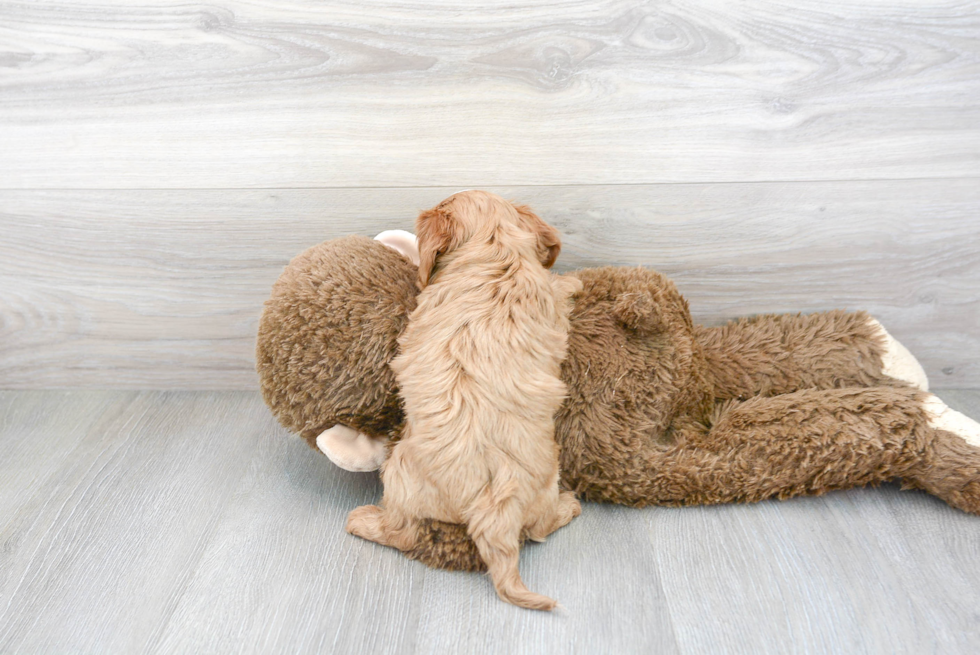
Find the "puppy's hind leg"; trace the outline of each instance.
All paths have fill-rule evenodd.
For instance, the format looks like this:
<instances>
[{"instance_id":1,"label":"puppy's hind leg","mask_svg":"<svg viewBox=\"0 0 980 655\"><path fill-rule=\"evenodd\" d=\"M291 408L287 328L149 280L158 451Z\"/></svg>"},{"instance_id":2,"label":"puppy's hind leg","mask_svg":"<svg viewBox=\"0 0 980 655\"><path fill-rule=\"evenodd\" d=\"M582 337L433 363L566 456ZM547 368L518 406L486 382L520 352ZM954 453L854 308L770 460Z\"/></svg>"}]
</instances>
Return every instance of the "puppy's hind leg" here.
<instances>
[{"instance_id":1,"label":"puppy's hind leg","mask_svg":"<svg viewBox=\"0 0 980 655\"><path fill-rule=\"evenodd\" d=\"M566 491L555 491L553 496L554 500L549 499L547 507L527 528L527 537L533 541L542 542L550 534L569 523L573 519L581 514L581 505L572 492Z\"/></svg>"},{"instance_id":2,"label":"puppy's hind leg","mask_svg":"<svg viewBox=\"0 0 980 655\"><path fill-rule=\"evenodd\" d=\"M400 512L372 505L358 507L349 513L346 529L348 533L380 544L390 546L403 551L411 550L416 544L418 536L418 522L411 519Z\"/></svg>"},{"instance_id":3,"label":"puppy's hind leg","mask_svg":"<svg viewBox=\"0 0 980 655\"><path fill-rule=\"evenodd\" d=\"M385 491L382 500L382 506L363 506L355 509L349 514L346 528L349 533L380 544L390 546L403 551L411 550L417 543L419 532L419 521L416 514L406 511L406 507L412 507L410 500L412 494L414 481L405 463L403 443L398 443L383 469L382 478Z\"/></svg>"},{"instance_id":4,"label":"puppy's hind leg","mask_svg":"<svg viewBox=\"0 0 980 655\"><path fill-rule=\"evenodd\" d=\"M518 565L522 522L522 512L518 503L512 496L504 499L495 499L489 487L473 507L468 525L470 535L487 567L498 595L505 601L524 608L552 611L557 604L555 600L528 590L520 577Z\"/></svg>"}]
</instances>

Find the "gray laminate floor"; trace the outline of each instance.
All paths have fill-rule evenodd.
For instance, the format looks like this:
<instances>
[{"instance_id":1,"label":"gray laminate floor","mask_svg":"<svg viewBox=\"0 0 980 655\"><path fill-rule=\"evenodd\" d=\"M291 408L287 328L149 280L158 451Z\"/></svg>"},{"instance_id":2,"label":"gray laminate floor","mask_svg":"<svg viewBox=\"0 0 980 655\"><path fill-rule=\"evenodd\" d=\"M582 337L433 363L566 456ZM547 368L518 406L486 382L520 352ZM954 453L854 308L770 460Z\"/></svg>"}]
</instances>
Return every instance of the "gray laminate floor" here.
<instances>
[{"instance_id":1,"label":"gray laminate floor","mask_svg":"<svg viewBox=\"0 0 980 655\"><path fill-rule=\"evenodd\" d=\"M587 504L581 517L543 544L525 548L521 570L530 588L558 597L566 609L559 616L523 611L499 602L485 576L430 570L391 551L348 536L342 529L347 510L381 495L375 475L344 473L279 428L255 392L64 392L0 392L0 651L5 653L274 652L851 653L980 652L980 518L955 511L930 496L889 486L758 505L640 510ZM939 394L953 407L980 417L980 391L947 391Z\"/></svg>"}]
</instances>

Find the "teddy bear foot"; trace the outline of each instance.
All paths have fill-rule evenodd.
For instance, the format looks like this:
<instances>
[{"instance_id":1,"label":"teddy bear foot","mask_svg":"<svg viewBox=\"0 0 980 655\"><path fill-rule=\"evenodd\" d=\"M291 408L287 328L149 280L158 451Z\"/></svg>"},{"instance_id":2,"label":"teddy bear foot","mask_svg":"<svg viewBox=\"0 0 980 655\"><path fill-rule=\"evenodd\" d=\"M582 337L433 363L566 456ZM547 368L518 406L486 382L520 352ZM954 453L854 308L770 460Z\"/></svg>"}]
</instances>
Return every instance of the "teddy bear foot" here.
<instances>
[{"instance_id":1,"label":"teddy bear foot","mask_svg":"<svg viewBox=\"0 0 980 655\"><path fill-rule=\"evenodd\" d=\"M870 324L885 341L885 351L881 354L882 362L882 373L889 377L906 382L924 391L928 391L929 386L928 379L922 367L916 358L899 342L888 333L879 321L873 318L869 318Z\"/></svg>"},{"instance_id":2,"label":"teddy bear foot","mask_svg":"<svg viewBox=\"0 0 980 655\"><path fill-rule=\"evenodd\" d=\"M349 427L339 424L322 432L316 439L317 446L334 464L343 469L354 472L368 472L380 469L385 459L386 453L385 441L378 439L374 439Z\"/></svg>"},{"instance_id":3,"label":"teddy bear foot","mask_svg":"<svg viewBox=\"0 0 980 655\"><path fill-rule=\"evenodd\" d=\"M925 409L930 427L955 434L974 447L980 448L980 423L949 407L939 398L930 393L923 403L923 408Z\"/></svg>"},{"instance_id":4,"label":"teddy bear foot","mask_svg":"<svg viewBox=\"0 0 980 655\"><path fill-rule=\"evenodd\" d=\"M927 422L935 432L928 452L907 482L911 482L910 486L920 488L942 499L950 505L967 512L980 515L980 423L950 408L940 398L928 393L922 403Z\"/></svg>"}]
</instances>

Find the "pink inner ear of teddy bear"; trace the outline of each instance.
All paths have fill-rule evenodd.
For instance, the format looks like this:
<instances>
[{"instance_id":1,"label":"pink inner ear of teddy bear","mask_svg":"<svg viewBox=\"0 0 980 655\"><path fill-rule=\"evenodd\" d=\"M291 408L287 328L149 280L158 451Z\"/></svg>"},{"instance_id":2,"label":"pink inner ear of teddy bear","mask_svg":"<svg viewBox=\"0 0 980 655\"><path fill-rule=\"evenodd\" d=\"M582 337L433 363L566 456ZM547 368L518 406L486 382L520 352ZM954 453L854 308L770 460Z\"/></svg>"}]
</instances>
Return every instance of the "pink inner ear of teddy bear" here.
<instances>
[{"instance_id":1,"label":"pink inner ear of teddy bear","mask_svg":"<svg viewBox=\"0 0 980 655\"><path fill-rule=\"evenodd\" d=\"M419 263L419 254L417 240L414 234L403 230L389 230L380 233L374 237L375 240L398 252L407 258L417 267Z\"/></svg>"}]
</instances>

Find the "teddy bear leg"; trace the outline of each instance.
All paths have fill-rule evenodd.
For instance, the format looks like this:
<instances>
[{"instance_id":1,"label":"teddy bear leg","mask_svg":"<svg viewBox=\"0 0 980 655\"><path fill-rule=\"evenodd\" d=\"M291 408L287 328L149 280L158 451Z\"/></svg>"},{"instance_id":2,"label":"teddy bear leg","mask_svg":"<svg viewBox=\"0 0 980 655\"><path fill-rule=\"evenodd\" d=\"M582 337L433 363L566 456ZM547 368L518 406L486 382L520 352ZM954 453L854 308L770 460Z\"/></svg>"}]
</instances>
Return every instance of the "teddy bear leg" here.
<instances>
[{"instance_id":1,"label":"teddy bear leg","mask_svg":"<svg viewBox=\"0 0 980 655\"><path fill-rule=\"evenodd\" d=\"M953 433L975 448L980 448L980 423L949 407L939 398L932 394L927 394L923 406L927 414L930 427L947 432Z\"/></svg>"},{"instance_id":2,"label":"teddy bear leg","mask_svg":"<svg viewBox=\"0 0 980 655\"><path fill-rule=\"evenodd\" d=\"M920 488L942 499L952 506L971 513L980 514L980 423L950 408L938 397L928 393L922 403L929 426L934 430L933 439L922 463L906 481L907 486Z\"/></svg>"},{"instance_id":3,"label":"teddy bear leg","mask_svg":"<svg viewBox=\"0 0 980 655\"><path fill-rule=\"evenodd\" d=\"M766 315L734 321L717 328L696 327L696 337L704 352L708 375L714 384L716 397L720 399L747 399L757 395L774 396L804 389L829 389L851 387L895 386L896 380L926 391L929 381L916 359L873 318L864 312L831 311L807 315Z\"/></svg>"},{"instance_id":4,"label":"teddy bear leg","mask_svg":"<svg viewBox=\"0 0 980 655\"><path fill-rule=\"evenodd\" d=\"M881 363L881 371L885 376L908 383L914 387L924 391L928 391L929 383L925 372L918 360L910 353L908 349L889 334L879 321L869 316L868 323L875 331L881 345L880 355Z\"/></svg>"},{"instance_id":5,"label":"teddy bear leg","mask_svg":"<svg viewBox=\"0 0 980 655\"><path fill-rule=\"evenodd\" d=\"M785 498L914 477L921 470L935 432L929 425L922 403L924 393L907 387L878 387L819 390L810 389L768 398L759 396L744 402L730 402L720 406L709 430L704 435L694 432L670 454L685 477L672 485L682 489L682 501L712 502L755 501L771 497ZM668 477L672 471L663 469L657 473Z\"/></svg>"},{"instance_id":6,"label":"teddy bear leg","mask_svg":"<svg viewBox=\"0 0 980 655\"><path fill-rule=\"evenodd\" d=\"M939 398L909 387L877 387L864 389L805 390L771 398L760 397L723 407L701 443L713 456L690 447L682 454L703 459L698 470L691 472L701 502L718 502L811 494L900 479L906 488L920 488L965 511L980 514L980 424L946 406Z\"/></svg>"}]
</instances>

